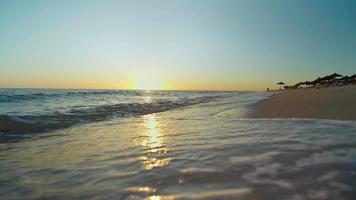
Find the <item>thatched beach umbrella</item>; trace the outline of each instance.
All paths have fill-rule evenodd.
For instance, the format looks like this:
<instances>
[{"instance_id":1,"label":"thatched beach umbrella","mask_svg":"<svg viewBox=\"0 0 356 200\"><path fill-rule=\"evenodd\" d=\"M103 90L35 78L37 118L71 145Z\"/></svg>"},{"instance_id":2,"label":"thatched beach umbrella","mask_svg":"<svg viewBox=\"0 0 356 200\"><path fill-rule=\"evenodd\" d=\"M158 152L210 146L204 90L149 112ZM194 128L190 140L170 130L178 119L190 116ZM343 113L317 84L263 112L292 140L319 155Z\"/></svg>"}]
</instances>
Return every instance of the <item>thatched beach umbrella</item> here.
<instances>
[{"instance_id":1,"label":"thatched beach umbrella","mask_svg":"<svg viewBox=\"0 0 356 200\"><path fill-rule=\"evenodd\" d=\"M280 85L280 89L283 87L281 86L286 84L282 82L280 82L276 84Z\"/></svg>"},{"instance_id":2,"label":"thatched beach umbrella","mask_svg":"<svg viewBox=\"0 0 356 200\"><path fill-rule=\"evenodd\" d=\"M321 84L323 80L322 78L318 77L318 78L311 82L315 87L317 84Z\"/></svg>"},{"instance_id":3,"label":"thatched beach umbrella","mask_svg":"<svg viewBox=\"0 0 356 200\"><path fill-rule=\"evenodd\" d=\"M345 76L337 80L347 81L352 78L348 76Z\"/></svg>"},{"instance_id":4,"label":"thatched beach umbrella","mask_svg":"<svg viewBox=\"0 0 356 200\"><path fill-rule=\"evenodd\" d=\"M326 76L321 79L324 81L328 81L326 82L332 81L337 78L340 77L342 77L342 75L335 73L332 74L327 76Z\"/></svg>"},{"instance_id":5,"label":"thatched beach umbrella","mask_svg":"<svg viewBox=\"0 0 356 200\"><path fill-rule=\"evenodd\" d=\"M298 87L304 83L302 82L300 82L294 85L295 88L300 88Z\"/></svg>"},{"instance_id":6,"label":"thatched beach umbrella","mask_svg":"<svg viewBox=\"0 0 356 200\"><path fill-rule=\"evenodd\" d=\"M335 73L334 73L328 76L335 78L340 77L342 77L342 75Z\"/></svg>"},{"instance_id":7,"label":"thatched beach umbrella","mask_svg":"<svg viewBox=\"0 0 356 200\"><path fill-rule=\"evenodd\" d=\"M356 83L356 74L355 74L350 77L352 83Z\"/></svg>"},{"instance_id":8,"label":"thatched beach umbrella","mask_svg":"<svg viewBox=\"0 0 356 200\"><path fill-rule=\"evenodd\" d=\"M310 81L306 81L305 84L308 85L312 85L312 82Z\"/></svg>"}]
</instances>

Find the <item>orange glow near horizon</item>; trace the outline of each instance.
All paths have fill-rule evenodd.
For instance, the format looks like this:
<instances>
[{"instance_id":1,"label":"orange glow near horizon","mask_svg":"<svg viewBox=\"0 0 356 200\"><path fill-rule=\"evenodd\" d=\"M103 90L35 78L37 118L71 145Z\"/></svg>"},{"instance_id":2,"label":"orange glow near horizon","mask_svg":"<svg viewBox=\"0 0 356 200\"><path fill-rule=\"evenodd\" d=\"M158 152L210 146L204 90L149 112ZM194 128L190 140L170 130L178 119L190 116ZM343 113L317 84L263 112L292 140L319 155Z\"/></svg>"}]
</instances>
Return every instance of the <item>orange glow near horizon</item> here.
<instances>
[{"instance_id":1,"label":"orange glow near horizon","mask_svg":"<svg viewBox=\"0 0 356 200\"><path fill-rule=\"evenodd\" d=\"M128 89L133 90L204 90L215 91L221 90L248 91L246 90L254 91L258 90L263 91L268 87L272 89L278 85L269 83L273 81L266 81L256 80L252 83L248 80L241 78L235 81L220 79L216 79L200 77L199 78L191 77L183 77L179 75L172 76L171 74L158 73L153 75L149 70L124 77L114 74L107 77L102 77L98 76L94 77L83 77L79 78L69 75L66 78L59 75L54 77L35 77L35 80L31 81L25 78L17 78L12 80L7 84L1 84L0 80L0 87L9 88L32 88L65 89L119 89L124 90Z\"/></svg>"},{"instance_id":2,"label":"orange glow near horizon","mask_svg":"<svg viewBox=\"0 0 356 200\"><path fill-rule=\"evenodd\" d=\"M136 77L134 78L129 82L128 89L143 90L170 90L171 88L169 84L160 77L150 76L139 76L141 77Z\"/></svg>"}]
</instances>

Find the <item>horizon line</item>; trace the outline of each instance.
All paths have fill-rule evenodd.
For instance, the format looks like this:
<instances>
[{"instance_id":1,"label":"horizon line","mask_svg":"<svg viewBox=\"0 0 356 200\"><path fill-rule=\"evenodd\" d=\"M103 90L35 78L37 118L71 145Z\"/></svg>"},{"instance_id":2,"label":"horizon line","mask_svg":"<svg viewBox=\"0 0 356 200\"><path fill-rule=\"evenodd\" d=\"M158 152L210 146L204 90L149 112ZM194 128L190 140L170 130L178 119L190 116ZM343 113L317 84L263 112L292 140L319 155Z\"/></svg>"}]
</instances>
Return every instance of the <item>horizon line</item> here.
<instances>
[{"instance_id":1,"label":"horizon line","mask_svg":"<svg viewBox=\"0 0 356 200\"><path fill-rule=\"evenodd\" d=\"M44 89L53 90L112 90L131 91L191 91L202 92L206 91L217 92L260 92L265 90L226 90L220 89L222 90L216 89L210 89L212 90L206 89L128 89L108 88L62 88L42 87L1 87L0 85L0 89L31 89L46 90Z\"/></svg>"}]
</instances>

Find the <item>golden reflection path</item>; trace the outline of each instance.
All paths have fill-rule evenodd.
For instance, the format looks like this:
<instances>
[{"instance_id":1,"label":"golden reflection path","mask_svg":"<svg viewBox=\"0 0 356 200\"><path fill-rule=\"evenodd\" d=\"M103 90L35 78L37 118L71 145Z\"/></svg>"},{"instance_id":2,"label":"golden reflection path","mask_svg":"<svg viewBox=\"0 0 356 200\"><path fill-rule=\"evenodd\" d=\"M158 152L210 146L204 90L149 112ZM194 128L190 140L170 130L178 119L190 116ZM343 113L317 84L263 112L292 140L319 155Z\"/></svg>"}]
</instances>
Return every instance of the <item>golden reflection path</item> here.
<instances>
[{"instance_id":1,"label":"golden reflection path","mask_svg":"<svg viewBox=\"0 0 356 200\"><path fill-rule=\"evenodd\" d=\"M146 170L150 170L157 167L162 167L168 165L171 159L172 158L167 158L166 159L165 154L167 154L167 149L165 146L165 141L164 134L163 136L160 128L161 128L158 120L157 119L156 114L149 114L143 116L144 136L144 138L141 144L143 146L146 148L146 154L145 156L141 156L140 159L144 166Z\"/></svg>"}]
</instances>

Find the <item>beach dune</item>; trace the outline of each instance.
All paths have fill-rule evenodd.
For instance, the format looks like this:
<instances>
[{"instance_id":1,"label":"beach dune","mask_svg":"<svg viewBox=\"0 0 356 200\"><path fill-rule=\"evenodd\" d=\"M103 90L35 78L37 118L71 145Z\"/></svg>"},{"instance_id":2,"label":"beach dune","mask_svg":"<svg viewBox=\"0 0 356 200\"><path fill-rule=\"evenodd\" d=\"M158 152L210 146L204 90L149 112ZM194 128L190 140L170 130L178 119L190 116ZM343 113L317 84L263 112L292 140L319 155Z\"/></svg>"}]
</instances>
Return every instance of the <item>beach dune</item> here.
<instances>
[{"instance_id":1,"label":"beach dune","mask_svg":"<svg viewBox=\"0 0 356 200\"><path fill-rule=\"evenodd\" d=\"M253 118L308 118L325 119L348 120L356 120L356 86L347 86L343 87L323 88L319 89L313 88L307 89L285 90L273 96L269 99L257 103L252 115Z\"/></svg>"}]
</instances>

